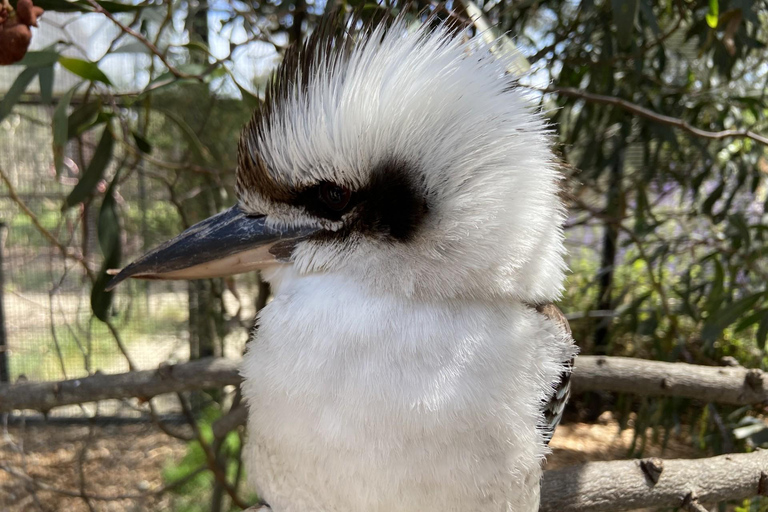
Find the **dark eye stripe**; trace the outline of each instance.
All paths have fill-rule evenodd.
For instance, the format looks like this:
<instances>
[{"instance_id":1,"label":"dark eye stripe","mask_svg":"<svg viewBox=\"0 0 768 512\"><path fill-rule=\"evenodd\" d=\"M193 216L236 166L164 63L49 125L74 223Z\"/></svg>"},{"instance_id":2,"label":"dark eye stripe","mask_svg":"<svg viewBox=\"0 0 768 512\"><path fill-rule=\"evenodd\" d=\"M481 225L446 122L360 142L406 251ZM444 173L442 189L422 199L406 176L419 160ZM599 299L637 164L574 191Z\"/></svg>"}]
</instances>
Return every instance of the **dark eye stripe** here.
<instances>
[{"instance_id":1,"label":"dark eye stripe","mask_svg":"<svg viewBox=\"0 0 768 512\"><path fill-rule=\"evenodd\" d=\"M318 184L304 189L298 192L297 197L292 202L294 205L304 207L310 214L334 221L340 220L342 216L358 203L359 199L358 194L343 186L330 182L322 182Z\"/></svg>"},{"instance_id":2,"label":"dark eye stripe","mask_svg":"<svg viewBox=\"0 0 768 512\"><path fill-rule=\"evenodd\" d=\"M380 163L372 172L370 182L360 190L353 191L345 187L332 182L322 182L298 191L291 204L305 209L309 214L333 221L339 221L348 212L355 210L345 224L344 229L334 232L332 236L343 237L352 232L356 232L403 242L412 239L422 224L429 210L428 202L421 187L414 183L414 175L419 175L398 160Z\"/></svg>"},{"instance_id":3,"label":"dark eye stripe","mask_svg":"<svg viewBox=\"0 0 768 512\"><path fill-rule=\"evenodd\" d=\"M336 212L343 212L349 204L352 194L348 188L328 182L324 182L319 185L318 190L318 197L328 208Z\"/></svg>"}]
</instances>

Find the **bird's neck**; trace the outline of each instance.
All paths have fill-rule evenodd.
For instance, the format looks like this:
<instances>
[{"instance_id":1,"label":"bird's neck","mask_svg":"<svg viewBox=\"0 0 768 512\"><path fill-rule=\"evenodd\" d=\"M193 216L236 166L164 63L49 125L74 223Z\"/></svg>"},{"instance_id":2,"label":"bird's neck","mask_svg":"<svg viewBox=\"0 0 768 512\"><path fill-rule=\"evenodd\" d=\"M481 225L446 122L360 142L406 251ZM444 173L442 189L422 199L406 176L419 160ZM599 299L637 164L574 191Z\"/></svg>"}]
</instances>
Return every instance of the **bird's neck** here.
<instances>
[{"instance_id":1,"label":"bird's neck","mask_svg":"<svg viewBox=\"0 0 768 512\"><path fill-rule=\"evenodd\" d=\"M258 338L265 341L279 340L280 350L294 351L306 355L317 349L326 356L355 346L361 358L371 356L364 348L369 347L379 358L381 348L385 350L389 357L399 357L418 352L428 357L462 350L468 336L491 330L506 332L514 318L525 316L527 308L514 302L440 298L426 299L385 293L365 283L356 282L341 274L321 274L299 275L287 267L280 272L264 275L273 287L274 299L260 315Z\"/></svg>"}]
</instances>

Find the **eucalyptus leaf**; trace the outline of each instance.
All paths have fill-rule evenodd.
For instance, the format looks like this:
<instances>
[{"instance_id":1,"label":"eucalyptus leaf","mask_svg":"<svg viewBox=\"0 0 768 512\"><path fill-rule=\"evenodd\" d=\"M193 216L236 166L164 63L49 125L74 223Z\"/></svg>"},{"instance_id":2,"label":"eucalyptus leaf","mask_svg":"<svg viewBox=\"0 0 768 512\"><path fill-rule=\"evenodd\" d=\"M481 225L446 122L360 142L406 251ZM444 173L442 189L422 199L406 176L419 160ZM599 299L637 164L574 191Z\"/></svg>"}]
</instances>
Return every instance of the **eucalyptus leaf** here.
<instances>
[{"instance_id":1,"label":"eucalyptus leaf","mask_svg":"<svg viewBox=\"0 0 768 512\"><path fill-rule=\"evenodd\" d=\"M132 135L138 149L142 152L146 154L151 154L153 149L152 146L146 138L133 130Z\"/></svg>"},{"instance_id":2,"label":"eucalyptus leaf","mask_svg":"<svg viewBox=\"0 0 768 512\"><path fill-rule=\"evenodd\" d=\"M766 341L768 337L768 309L763 314L761 321L760 321L756 335L756 341L757 345L761 350L765 350Z\"/></svg>"},{"instance_id":3,"label":"eucalyptus leaf","mask_svg":"<svg viewBox=\"0 0 768 512\"><path fill-rule=\"evenodd\" d=\"M21 72L6 93L0 102L0 122L11 112L13 107L18 101L28 86L37 75L39 71L35 68L27 68Z\"/></svg>"},{"instance_id":4,"label":"eucalyptus leaf","mask_svg":"<svg viewBox=\"0 0 768 512\"><path fill-rule=\"evenodd\" d=\"M106 193L99 212L98 229L97 227L99 244L104 258L102 266L91 290L91 307L94 314L101 321L107 321L114 294L114 291L106 291L106 287L111 277L107 270L120 267L122 255L121 236L118 209L114 194L114 188L119 179L116 174Z\"/></svg>"},{"instance_id":5,"label":"eucalyptus leaf","mask_svg":"<svg viewBox=\"0 0 768 512\"><path fill-rule=\"evenodd\" d=\"M85 171L76 185L65 200L64 209L68 208L85 201L90 198L99 182L104 177L104 172L112 158L114 139L108 125L106 126L92 158Z\"/></svg>"},{"instance_id":6,"label":"eucalyptus leaf","mask_svg":"<svg viewBox=\"0 0 768 512\"><path fill-rule=\"evenodd\" d=\"M62 170L65 147L69 138L68 117L68 110L73 96L80 84L78 84L62 95L54 111L52 124L53 138L53 149L55 166L57 174L60 174Z\"/></svg>"},{"instance_id":7,"label":"eucalyptus leaf","mask_svg":"<svg viewBox=\"0 0 768 512\"><path fill-rule=\"evenodd\" d=\"M706 15L706 19L707 25L711 28L715 29L718 25L719 15L719 0L709 0L709 7L708 11Z\"/></svg>"},{"instance_id":8,"label":"eucalyptus leaf","mask_svg":"<svg viewBox=\"0 0 768 512\"><path fill-rule=\"evenodd\" d=\"M101 100L97 100L88 103L82 104L69 115L67 124L68 128L68 139L76 137L80 135L97 124L101 110Z\"/></svg>"},{"instance_id":9,"label":"eucalyptus leaf","mask_svg":"<svg viewBox=\"0 0 768 512\"><path fill-rule=\"evenodd\" d=\"M211 157L210 151L208 149L202 142L195 132L183 118L176 113L167 109L154 107L155 110L165 115L167 119L168 119L178 126L184 136L194 151L202 158L207 161L210 161Z\"/></svg>"},{"instance_id":10,"label":"eucalyptus leaf","mask_svg":"<svg viewBox=\"0 0 768 512\"><path fill-rule=\"evenodd\" d=\"M723 330L738 320L743 315L751 311L752 309L764 295L762 292L753 294L729 304L723 306L708 318L702 330L702 340L708 344L713 343L722 334Z\"/></svg>"},{"instance_id":11,"label":"eucalyptus leaf","mask_svg":"<svg viewBox=\"0 0 768 512\"><path fill-rule=\"evenodd\" d=\"M39 70L39 82L42 102L47 105L51 104L53 100L54 69L52 65Z\"/></svg>"},{"instance_id":12,"label":"eucalyptus leaf","mask_svg":"<svg viewBox=\"0 0 768 512\"><path fill-rule=\"evenodd\" d=\"M59 55L55 50L49 49L38 51L29 51L22 60L16 63L21 66L43 68L53 66L58 61Z\"/></svg>"},{"instance_id":13,"label":"eucalyptus leaf","mask_svg":"<svg viewBox=\"0 0 768 512\"><path fill-rule=\"evenodd\" d=\"M634 34L634 29L639 7L639 0L612 0L611 5L612 5L613 19L616 29L616 39L619 45L624 48L631 46Z\"/></svg>"},{"instance_id":14,"label":"eucalyptus leaf","mask_svg":"<svg viewBox=\"0 0 768 512\"><path fill-rule=\"evenodd\" d=\"M108 85L112 85L109 79L98 67L95 63L86 61L81 59L60 56L58 61L65 69L87 80L100 82Z\"/></svg>"}]
</instances>

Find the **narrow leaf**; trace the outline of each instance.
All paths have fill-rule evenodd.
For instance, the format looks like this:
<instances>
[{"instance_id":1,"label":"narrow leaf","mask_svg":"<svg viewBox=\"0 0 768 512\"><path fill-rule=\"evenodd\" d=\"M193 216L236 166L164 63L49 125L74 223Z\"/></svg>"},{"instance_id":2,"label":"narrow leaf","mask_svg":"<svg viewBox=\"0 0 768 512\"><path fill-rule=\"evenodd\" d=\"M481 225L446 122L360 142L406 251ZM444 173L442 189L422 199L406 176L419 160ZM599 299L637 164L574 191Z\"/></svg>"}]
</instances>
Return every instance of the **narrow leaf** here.
<instances>
[{"instance_id":1,"label":"narrow leaf","mask_svg":"<svg viewBox=\"0 0 768 512\"><path fill-rule=\"evenodd\" d=\"M709 27L714 29L718 27L719 11L719 0L709 0L709 8L708 12L706 16L706 21Z\"/></svg>"},{"instance_id":2,"label":"narrow leaf","mask_svg":"<svg viewBox=\"0 0 768 512\"><path fill-rule=\"evenodd\" d=\"M68 111L69 105L74 94L80 84L77 84L60 98L53 115L53 147L55 167L57 174L61 172L63 164L63 160L65 147L68 140Z\"/></svg>"},{"instance_id":3,"label":"narrow leaf","mask_svg":"<svg viewBox=\"0 0 768 512\"><path fill-rule=\"evenodd\" d=\"M52 65L39 70L39 80L42 102L47 105L52 104L54 75L54 69Z\"/></svg>"},{"instance_id":4,"label":"narrow leaf","mask_svg":"<svg viewBox=\"0 0 768 512\"><path fill-rule=\"evenodd\" d=\"M157 111L162 113L171 121L178 126L189 143L197 154L206 161L210 161L211 157L210 152L206 146L204 145L195 132L183 118L174 112L161 108L154 107Z\"/></svg>"},{"instance_id":5,"label":"narrow leaf","mask_svg":"<svg viewBox=\"0 0 768 512\"><path fill-rule=\"evenodd\" d=\"M614 23L616 27L616 39L620 47L626 48L631 45L634 32L634 28L637 17L639 5L639 0L612 0L612 10Z\"/></svg>"},{"instance_id":6,"label":"narrow leaf","mask_svg":"<svg viewBox=\"0 0 768 512\"><path fill-rule=\"evenodd\" d=\"M101 100L84 104L75 109L69 116L67 121L68 131L68 139L76 137L83 133L95 125L101 111Z\"/></svg>"},{"instance_id":7,"label":"narrow leaf","mask_svg":"<svg viewBox=\"0 0 768 512\"><path fill-rule=\"evenodd\" d=\"M722 334L723 330L738 320L743 315L751 310L759 300L763 297L764 293L757 293L738 300L722 308L710 316L702 330L702 339L709 344L713 342Z\"/></svg>"},{"instance_id":8,"label":"narrow leaf","mask_svg":"<svg viewBox=\"0 0 768 512\"><path fill-rule=\"evenodd\" d=\"M721 198L725 190L725 181L721 181L720 183L710 195L702 204L702 211L708 215L712 215L712 209L717 200Z\"/></svg>"},{"instance_id":9,"label":"narrow leaf","mask_svg":"<svg viewBox=\"0 0 768 512\"><path fill-rule=\"evenodd\" d=\"M10 112L28 86L38 73L38 70L34 68L28 68L21 72L6 93L2 100L0 100L0 121L2 121Z\"/></svg>"},{"instance_id":10,"label":"narrow leaf","mask_svg":"<svg viewBox=\"0 0 768 512\"><path fill-rule=\"evenodd\" d=\"M140 134L134 131L132 134L137 147L140 151L146 154L151 154L153 149L151 144L147 140L147 139Z\"/></svg>"},{"instance_id":11,"label":"narrow leaf","mask_svg":"<svg viewBox=\"0 0 768 512\"><path fill-rule=\"evenodd\" d=\"M95 63L89 62L81 59L71 58L61 56L58 60L63 67L73 73L87 80L101 82L107 85L112 85L109 79L98 67Z\"/></svg>"},{"instance_id":12,"label":"narrow leaf","mask_svg":"<svg viewBox=\"0 0 768 512\"><path fill-rule=\"evenodd\" d=\"M64 209L71 207L84 201L91 197L99 181L103 178L104 172L111 159L113 150L114 140L108 125L104 130L103 134L91 160L82 176L65 201Z\"/></svg>"},{"instance_id":13,"label":"narrow leaf","mask_svg":"<svg viewBox=\"0 0 768 512\"><path fill-rule=\"evenodd\" d=\"M758 346L761 350L765 350L766 341L768 338L768 311L766 311L763 316L761 320L757 331L756 340Z\"/></svg>"},{"instance_id":14,"label":"narrow leaf","mask_svg":"<svg viewBox=\"0 0 768 512\"><path fill-rule=\"evenodd\" d=\"M18 62L18 65L23 66L40 68L53 66L58 61L59 55L55 50L42 50L40 51L29 51L22 60Z\"/></svg>"},{"instance_id":15,"label":"narrow leaf","mask_svg":"<svg viewBox=\"0 0 768 512\"><path fill-rule=\"evenodd\" d=\"M107 272L110 268L119 268L121 260L121 238L118 211L114 195L114 188L119 179L116 174L109 187L104 198L99 214L98 228L97 228L99 243L104 259L103 264L91 291L91 307L95 316L106 323L112 302L114 292L105 289L111 277Z\"/></svg>"},{"instance_id":16,"label":"narrow leaf","mask_svg":"<svg viewBox=\"0 0 768 512\"><path fill-rule=\"evenodd\" d=\"M249 108L254 109L258 108L261 104L261 100L238 83L233 78L233 81L240 91L244 102Z\"/></svg>"}]
</instances>

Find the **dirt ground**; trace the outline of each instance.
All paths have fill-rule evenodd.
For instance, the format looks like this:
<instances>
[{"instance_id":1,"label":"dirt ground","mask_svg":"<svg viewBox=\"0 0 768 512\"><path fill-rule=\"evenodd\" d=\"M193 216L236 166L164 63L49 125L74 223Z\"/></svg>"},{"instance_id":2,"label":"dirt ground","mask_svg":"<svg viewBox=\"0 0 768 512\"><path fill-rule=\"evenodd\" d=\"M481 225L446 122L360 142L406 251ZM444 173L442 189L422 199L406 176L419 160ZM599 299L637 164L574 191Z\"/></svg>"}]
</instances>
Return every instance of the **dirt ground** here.
<instances>
[{"instance_id":1,"label":"dirt ground","mask_svg":"<svg viewBox=\"0 0 768 512\"><path fill-rule=\"evenodd\" d=\"M126 512L169 510L170 498L164 495L135 499L113 499L118 496L150 494L163 486L162 470L180 460L186 450L184 444L168 436L151 424L94 427L90 441L88 426L38 425L21 427L9 426L0 439L0 512L51 511L88 512L88 506L78 496L82 480L88 494L108 498L92 501L95 511ZM598 424L574 423L560 426L551 442L553 452L548 461L549 469L590 461L625 459L632 439L632 431L620 432L616 423L606 417ZM672 458L691 458L702 456L680 439L672 439L664 452L659 445L649 445L645 455ZM78 457L82 447L87 441L89 447L82 465L82 479ZM29 476L38 482L37 490L32 494Z\"/></svg>"}]
</instances>

